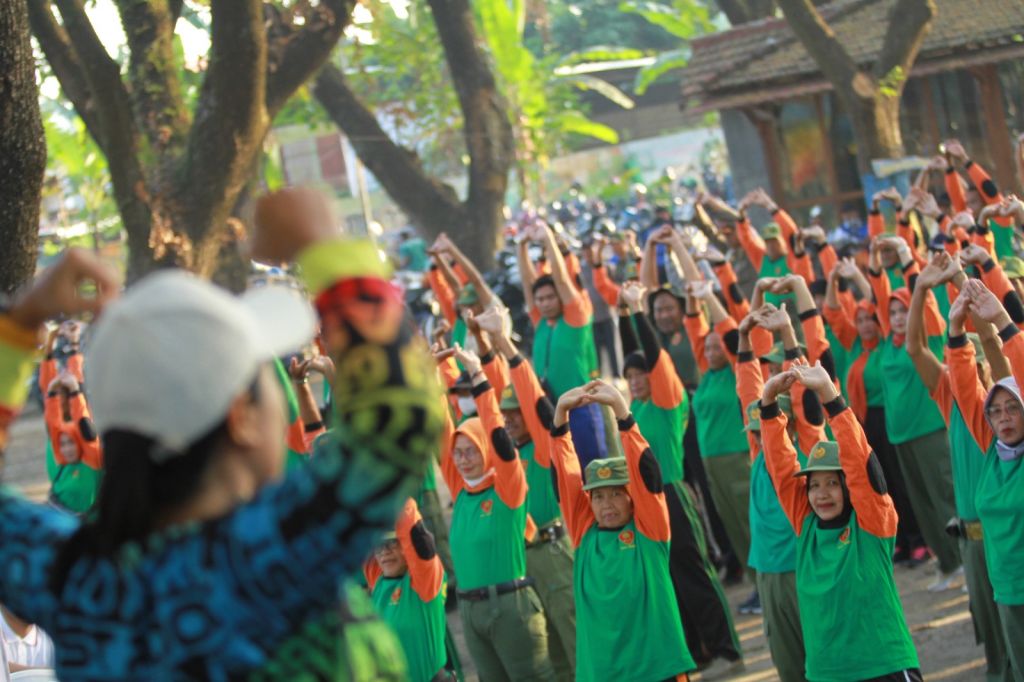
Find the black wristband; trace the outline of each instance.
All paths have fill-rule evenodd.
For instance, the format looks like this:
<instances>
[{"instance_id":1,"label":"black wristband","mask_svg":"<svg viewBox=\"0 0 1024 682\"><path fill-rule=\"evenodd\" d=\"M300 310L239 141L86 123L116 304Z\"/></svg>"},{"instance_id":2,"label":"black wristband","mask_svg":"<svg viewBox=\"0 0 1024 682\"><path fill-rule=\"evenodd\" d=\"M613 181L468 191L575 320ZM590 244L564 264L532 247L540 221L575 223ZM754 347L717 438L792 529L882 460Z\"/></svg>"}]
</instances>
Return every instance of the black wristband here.
<instances>
[{"instance_id":1,"label":"black wristband","mask_svg":"<svg viewBox=\"0 0 1024 682\"><path fill-rule=\"evenodd\" d=\"M798 314L798 316L800 321L806 321L814 318L819 316L820 314L817 308L813 308Z\"/></svg>"},{"instance_id":2,"label":"black wristband","mask_svg":"<svg viewBox=\"0 0 1024 682\"><path fill-rule=\"evenodd\" d=\"M754 360L754 356L753 351L740 351L737 356L737 362L742 363L746 362L750 362Z\"/></svg>"},{"instance_id":3,"label":"black wristband","mask_svg":"<svg viewBox=\"0 0 1024 682\"><path fill-rule=\"evenodd\" d=\"M836 398L823 405L830 418L834 418L848 407L847 406L845 401L840 394Z\"/></svg>"},{"instance_id":4,"label":"black wristband","mask_svg":"<svg viewBox=\"0 0 1024 682\"><path fill-rule=\"evenodd\" d=\"M765 405L759 402L760 406L760 416L762 420L777 418L781 413L781 409L777 401L773 401L772 403Z\"/></svg>"},{"instance_id":5,"label":"black wristband","mask_svg":"<svg viewBox=\"0 0 1024 682\"><path fill-rule=\"evenodd\" d=\"M550 432L553 437L557 437L564 436L569 433L569 426L568 421L563 424L559 426L552 426Z\"/></svg>"},{"instance_id":6,"label":"black wristband","mask_svg":"<svg viewBox=\"0 0 1024 682\"><path fill-rule=\"evenodd\" d=\"M965 347L968 343L968 338L966 333L958 335L951 335L948 337L947 344L950 349L953 349Z\"/></svg>"},{"instance_id":7,"label":"black wristband","mask_svg":"<svg viewBox=\"0 0 1024 682\"><path fill-rule=\"evenodd\" d=\"M986 273L991 272L994 268L996 264L992 258L989 258L980 265L982 271Z\"/></svg>"},{"instance_id":8,"label":"black wristband","mask_svg":"<svg viewBox=\"0 0 1024 682\"><path fill-rule=\"evenodd\" d=\"M483 394L487 391L492 389L491 384L486 380L472 387L471 393L474 398L478 397Z\"/></svg>"},{"instance_id":9,"label":"black wristband","mask_svg":"<svg viewBox=\"0 0 1024 682\"><path fill-rule=\"evenodd\" d=\"M486 353L480 357L481 363L483 365L489 364L495 360L496 356L495 350L492 348Z\"/></svg>"},{"instance_id":10,"label":"black wristband","mask_svg":"<svg viewBox=\"0 0 1024 682\"><path fill-rule=\"evenodd\" d=\"M524 357L518 352L514 357L509 360L509 366L512 370L516 368L524 362Z\"/></svg>"},{"instance_id":11,"label":"black wristband","mask_svg":"<svg viewBox=\"0 0 1024 682\"><path fill-rule=\"evenodd\" d=\"M786 360L794 361L799 358L803 356L802 350L799 346L791 349L784 349L784 355Z\"/></svg>"},{"instance_id":12,"label":"black wristband","mask_svg":"<svg viewBox=\"0 0 1024 682\"><path fill-rule=\"evenodd\" d=\"M303 424L305 433L311 433L317 431L325 427L323 420Z\"/></svg>"},{"instance_id":13,"label":"black wristband","mask_svg":"<svg viewBox=\"0 0 1024 682\"><path fill-rule=\"evenodd\" d=\"M1001 340L1005 342L1009 340L1020 332L1020 330L1015 324L1011 323L999 331L998 334Z\"/></svg>"},{"instance_id":14,"label":"black wristband","mask_svg":"<svg viewBox=\"0 0 1024 682\"><path fill-rule=\"evenodd\" d=\"M628 414L624 419L617 420L618 428L620 432L629 431L636 423L634 418L632 414Z\"/></svg>"}]
</instances>

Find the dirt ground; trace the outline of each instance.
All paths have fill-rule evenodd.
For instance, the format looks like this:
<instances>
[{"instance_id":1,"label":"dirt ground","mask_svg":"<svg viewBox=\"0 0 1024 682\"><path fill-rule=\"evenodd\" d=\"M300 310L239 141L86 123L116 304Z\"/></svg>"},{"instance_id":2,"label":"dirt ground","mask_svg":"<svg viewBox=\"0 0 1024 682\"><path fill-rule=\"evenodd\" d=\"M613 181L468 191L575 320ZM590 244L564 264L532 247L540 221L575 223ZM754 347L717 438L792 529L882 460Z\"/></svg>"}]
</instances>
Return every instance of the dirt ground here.
<instances>
[{"instance_id":1,"label":"dirt ground","mask_svg":"<svg viewBox=\"0 0 1024 682\"><path fill-rule=\"evenodd\" d=\"M910 569L897 567L896 576L907 617L919 655L925 679L929 681L967 682L984 679L984 656L982 648L976 645L968 607L968 597L961 589L955 589L937 594L928 593L925 588L934 578L935 567L933 563ZM36 499L44 499L48 488L43 455L44 431L41 415L30 410L14 424L3 474L4 482L22 489L26 495ZM736 616L736 626L744 651L746 671L731 678L732 682L766 682L778 679L771 661L759 616ZM740 585L726 591L734 607L749 595L750 585ZM468 680L477 680L464 647L460 646ZM461 631L457 616L449 615L449 623L460 641Z\"/></svg>"}]
</instances>

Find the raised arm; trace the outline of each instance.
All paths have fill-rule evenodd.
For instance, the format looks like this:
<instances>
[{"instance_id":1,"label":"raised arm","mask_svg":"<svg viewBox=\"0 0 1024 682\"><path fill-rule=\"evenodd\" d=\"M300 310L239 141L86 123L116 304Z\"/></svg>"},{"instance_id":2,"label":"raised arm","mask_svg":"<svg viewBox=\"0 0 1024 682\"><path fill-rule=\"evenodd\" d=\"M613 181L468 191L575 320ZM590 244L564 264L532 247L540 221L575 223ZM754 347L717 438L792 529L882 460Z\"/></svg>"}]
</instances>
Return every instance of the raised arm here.
<instances>
[{"instance_id":1,"label":"raised arm","mask_svg":"<svg viewBox=\"0 0 1024 682\"><path fill-rule=\"evenodd\" d=\"M556 479L557 483L559 505L574 547L578 547L588 529L594 525L595 519L590 503L590 497L583 489L584 483L578 457L569 431L568 416L570 411L584 404L586 392L584 387L577 387L568 391L562 395L555 409L551 433L551 459L557 473Z\"/></svg>"},{"instance_id":2,"label":"raised arm","mask_svg":"<svg viewBox=\"0 0 1024 682\"><path fill-rule=\"evenodd\" d=\"M518 241L516 250L517 256L517 261L526 308L532 311L535 307L533 299L533 287L538 277L536 270L529 254L529 239L526 236Z\"/></svg>"},{"instance_id":3,"label":"raised arm","mask_svg":"<svg viewBox=\"0 0 1024 682\"><path fill-rule=\"evenodd\" d=\"M643 290L639 287L628 287L625 295L632 317L632 323L636 330L641 349L644 355L650 383L652 401L657 406L664 409L672 409L682 404L686 395L683 385L667 352L661 348L650 322L642 310Z\"/></svg>"},{"instance_id":4,"label":"raised arm","mask_svg":"<svg viewBox=\"0 0 1024 682\"><path fill-rule=\"evenodd\" d=\"M433 257L434 262L427 276L428 283L441 309L443 317L450 325L454 325L457 318L456 303L456 296L442 269L441 263L445 259Z\"/></svg>"},{"instance_id":5,"label":"raised arm","mask_svg":"<svg viewBox=\"0 0 1024 682\"><path fill-rule=\"evenodd\" d=\"M411 586L423 602L431 602L439 596L444 585L444 569L436 548L432 534L426 528L414 499L408 497L396 524L396 532L403 556L408 567Z\"/></svg>"},{"instance_id":6,"label":"raised arm","mask_svg":"<svg viewBox=\"0 0 1024 682\"><path fill-rule=\"evenodd\" d=\"M932 261L924 268L918 278L911 300L907 323L906 349L913 361L918 374L929 391L933 393L938 389L943 370L942 364L927 345L925 315L926 299L932 287L941 285L960 272L958 260L943 252L933 257Z\"/></svg>"},{"instance_id":7,"label":"raised arm","mask_svg":"<svg viewBox=\"0 0 1024 682\"><path fill-rule=\"evenodd\" d=\"M766 466L775 488L781 505L796 534L801 535L804 522L811 511L806 492L806 481L801 477L794 476L800 469L797 453L789 437L787 430L788 421L777 403L777 395L791 387L796 378L791 370L775 375L765 386L761 400L761 434Z\"/></svg>"},{"instance_id":8,"label":"raised arm","mask_svg":"<svg viewBox=\"0 0 1024 682\"><path fill-rule=\"evenodd\" d=\"M749 222L744 212L741 212L736 224L736 234L741 246L753 265L754 269L760 271L766 251L766 247L764 242L760 235L755 232Z\"/></svg>"},{"instance_id":9,"label":"raised arm","mask_svg":"<svg viewBox=\"0 0 1024 682\"><path fill-rule=\"evenodd\" d=\"M480 303L485 307L489 306L496 297L475 265L443 232L435 243L435 247L440 249L442 253L449 253L465 274L469 281L474 287L478 295Z\"/></svg>"},{"instance_id":10,"label":"raised arm","mask_svg":"<svg viewBox=\"0 0 1024 682\"><path fill-rule=\"evenodd\" d=\"M572 280L565 259L562 254L552 230L545 227L538 230L541 241L544 247L547 260L551 268L551 275L560 298L564 306L568 306L580 296L579 292Z\"/></svg>"}]
</instances>

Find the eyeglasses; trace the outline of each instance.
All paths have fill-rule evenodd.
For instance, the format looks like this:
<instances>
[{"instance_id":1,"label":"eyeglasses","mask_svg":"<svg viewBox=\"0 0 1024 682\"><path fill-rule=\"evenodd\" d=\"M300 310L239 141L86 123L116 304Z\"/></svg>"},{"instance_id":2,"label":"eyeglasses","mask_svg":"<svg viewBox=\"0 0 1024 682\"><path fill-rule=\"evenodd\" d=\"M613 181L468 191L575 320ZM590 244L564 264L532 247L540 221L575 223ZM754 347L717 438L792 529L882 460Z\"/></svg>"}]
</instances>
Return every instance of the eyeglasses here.
<instances>
[{"instance_id":1,"label":"eyeglasses","mask_svg":"<svg viewBox=\"0 0 1024 682\"><path fill-rule=\"evenodd\" d=\"M1008 402L1005 407L991 406L986 408L985 413L987 418L994 421L1000 419L1005 415L1009 417L1014 418L1024 415L1024 408L1017 402Z\"/></svg>"},{"instance_id":2,"label":"eyeglasses","mask_svg":"<svg viewBox=\"0 0 1024 682\"><path fill-rule=\"evenodd\" d=\"M393 551L399 549L399 542L396 538L391 540L387 540L378 545L374 552L378 553L389 551Z\"/></svg>"}]
</instances>

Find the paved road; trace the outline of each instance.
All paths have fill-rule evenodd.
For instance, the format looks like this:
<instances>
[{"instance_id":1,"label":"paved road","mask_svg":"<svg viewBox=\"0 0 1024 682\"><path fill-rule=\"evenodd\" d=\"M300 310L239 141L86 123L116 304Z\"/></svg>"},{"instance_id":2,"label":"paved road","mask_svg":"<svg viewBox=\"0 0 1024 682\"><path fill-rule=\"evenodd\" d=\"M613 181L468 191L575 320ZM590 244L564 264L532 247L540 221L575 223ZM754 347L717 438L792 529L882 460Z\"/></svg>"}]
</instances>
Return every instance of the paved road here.
<instances>
[{"instance_id":1,"label":"paved road","mask_svg":"<svg viewBox=\"0 0 1024 682\"><path fill-rule=\"evenodd\" d=\"M982 648L975 645L966 594L957 589L934 595L924 589L934 577L934 563L913 569L897 568L896 575L908 621L920 656L924 675L929 682L967 682L984 678L984 661ZM45 437L41 415L29 411L14 424L4 472L4 481L21 488L34 499L45 499L47 487L42 445ZM743 674L731 677L732 682L766 682L778 679L771 662L759 617L737 616L736 625L745 654L747 669ZM726 590L734 607L748 596L750 587L745 585ZM454 631L462 634L456 616L448 616ZM470 663L464 652L470 680L477 680Z\"/></svg>"}]
</instances>

